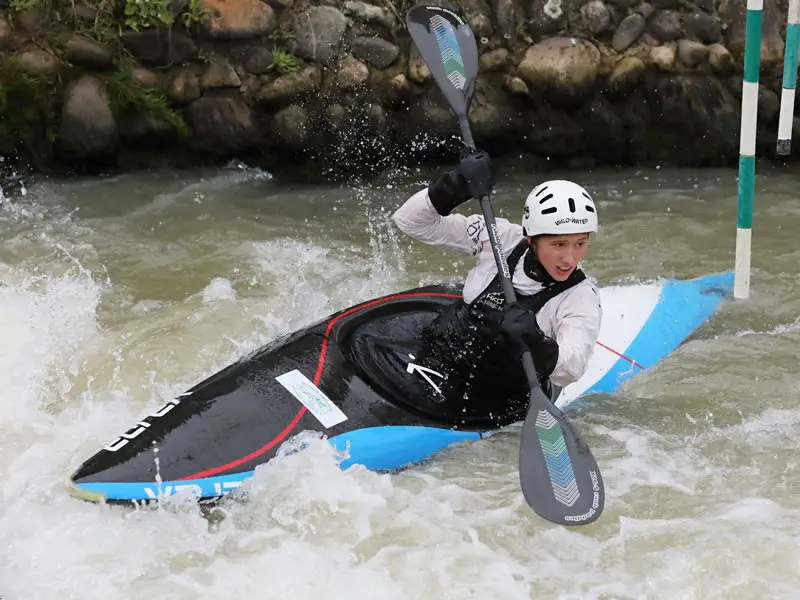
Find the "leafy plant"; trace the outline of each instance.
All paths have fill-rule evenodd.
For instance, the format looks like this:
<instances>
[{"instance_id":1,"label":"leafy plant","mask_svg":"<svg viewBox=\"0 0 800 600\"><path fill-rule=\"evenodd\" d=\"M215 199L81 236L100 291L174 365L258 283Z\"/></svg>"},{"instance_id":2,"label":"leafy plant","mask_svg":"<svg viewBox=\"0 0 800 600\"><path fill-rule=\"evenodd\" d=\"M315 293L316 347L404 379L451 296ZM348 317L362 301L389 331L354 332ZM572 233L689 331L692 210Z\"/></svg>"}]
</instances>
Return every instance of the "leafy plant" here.
<instances>
[{"instance_id":1,"label":"leafy plant","mask_svg":"<svg viewBox=\"0 0 800 600\"><path fill-rule=\"evenodd\" d=\"M105 77L112 109L119 117L127 113L136 113L151 116L172 126L180 135L188 135L188 127L183 117L175 110L171 106L165 95L159 90L145 86L133 76L132 65L128 60L123 60L117 71Z\"/></svg>"},{"instance_id":2,"label":"leafy plant","mask_svg":"<svg viewBox=\"0 0 800 600\"><path fill-rule=\"evenodd\" d=\"M9 9L13 12L22 12L34 8L37 4L37 0L10 0L8 4Z\"/></svg>"},{"instance_id":3,"label":"leafy plant","mask_svg":"<svg viewBox=\"0 0 800 600\"><path fill-rule=\"evenodd\" d=\"M174 19L167 0L125 0L124 19L124 24L135 31L156 27L160 25L173 25Z\"/></svg>"},{"instance_id":4,"label":"leafy plant","mask_svg":"<svg viewBox=\"0 0 800 600\"><path fill-rule=\"evenodd\" d=\"M272 49L273 63L273 68L277 71L283 74L292 73L298 71L301 65L296 57L288 51L277 48Z\"/></svg>"},{"instance_id":5,"label":"leafy plant","mask_svg":"<svg viewBox=\"0 0 800 600\"><path fill-rule=\"evenodd\" d=\"M189 3L185 10L181 16L184 24L188 30L192 25L201 23L210 13L202 6L202 0L189 0Z\"/></svg>"}]
</instances>

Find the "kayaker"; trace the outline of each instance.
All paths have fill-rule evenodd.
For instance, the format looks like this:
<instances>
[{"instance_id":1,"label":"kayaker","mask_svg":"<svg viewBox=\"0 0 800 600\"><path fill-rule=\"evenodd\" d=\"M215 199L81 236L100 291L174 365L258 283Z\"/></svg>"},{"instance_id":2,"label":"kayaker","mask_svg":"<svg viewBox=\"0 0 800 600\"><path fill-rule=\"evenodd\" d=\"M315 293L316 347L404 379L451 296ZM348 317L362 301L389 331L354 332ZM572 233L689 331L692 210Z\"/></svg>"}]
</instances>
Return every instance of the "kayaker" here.
<instances>
[{"instance_id":1,"label":"kayaker","mask_svg":"<svg viewBox=\"0 0 800 600\"><path fill-rule=\"evenodd\" d=\"M524 347L530 348L543 389L554 399L561 388L576 381L586 372L598 338L602 313L598 290L579 267L598 225L596 206L590 194L578 184L563 180L544 181L532 189L525 201L520 225L497 217L497 232L512 274L512 282L518 297L516 305L506 306L483 215L454 213L454 209L471 199L491 194L495 181L489 155L479 150L464 154L457 167L447 171L412 196L392 215L397 228L412 238L459 254L475 256L476 264L468 272L463 289L463 301L438 317L424 333L428 349L425 359L446 374L449 385L443 392L449 401L466 400L472 391L505 387L509 394L527 396L528 386L518 359Z\"/></svg>"}]
</instances>

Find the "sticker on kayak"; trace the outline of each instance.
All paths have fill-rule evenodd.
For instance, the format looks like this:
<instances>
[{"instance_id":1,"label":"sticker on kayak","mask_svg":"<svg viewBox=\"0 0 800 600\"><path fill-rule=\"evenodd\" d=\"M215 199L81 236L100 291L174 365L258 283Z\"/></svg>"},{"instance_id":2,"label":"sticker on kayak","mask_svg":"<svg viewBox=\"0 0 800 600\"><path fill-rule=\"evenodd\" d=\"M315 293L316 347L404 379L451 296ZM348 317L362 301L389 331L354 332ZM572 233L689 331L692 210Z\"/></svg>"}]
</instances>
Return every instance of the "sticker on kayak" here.
<instances>
[{"instance_id":1,"label":"sticker on kayak","mask_svg":"<svg viewBox=\"0 0 800 600\"><path fill-rule=\"evenodd\" d=\"M282 385L310 411L320 422L324 427L329 428L346 420L346 415L311 381L296 369L275 378Z\"/></svg>"}]
</instances>

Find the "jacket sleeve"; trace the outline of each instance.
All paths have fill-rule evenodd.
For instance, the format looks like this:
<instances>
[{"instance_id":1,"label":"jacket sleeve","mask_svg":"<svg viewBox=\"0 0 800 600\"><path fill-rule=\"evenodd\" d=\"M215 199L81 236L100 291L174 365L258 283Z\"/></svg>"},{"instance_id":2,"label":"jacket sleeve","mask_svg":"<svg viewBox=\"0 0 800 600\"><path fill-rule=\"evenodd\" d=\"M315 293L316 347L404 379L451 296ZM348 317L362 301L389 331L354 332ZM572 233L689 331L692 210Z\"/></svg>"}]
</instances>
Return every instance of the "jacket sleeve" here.
<instances>
[{"instance_id":1,"label":"jacket sleeve","mask_svg":"<svg viewBox=\"0 0 800 600\"><path fill-rule=\"evenodd\" d=\"M441 215L432 207L426 188L411 196L393 215L393 220L395 224L402 232L419 241L459 253L467 255L476 255L480 251L481 243L480 237L484 227L484 221L482 216L474 215L465 216L460 214Z\"/></svg>"},{"instance_id":2,"label":"jacket sleeve","mask_svg":"<svg viewBox=\"0 0 800 600\"><path fill-rule=\"evenodd\" d=\"M555 337L559 347L558 361L550 377L554 384L563 387L575 382L585 374L594 351L599 334L602 316L602 309L598 290L592 285L585 285L577 288L561 304L556 312L557 325Z\"/></svg>"}]
</instances>

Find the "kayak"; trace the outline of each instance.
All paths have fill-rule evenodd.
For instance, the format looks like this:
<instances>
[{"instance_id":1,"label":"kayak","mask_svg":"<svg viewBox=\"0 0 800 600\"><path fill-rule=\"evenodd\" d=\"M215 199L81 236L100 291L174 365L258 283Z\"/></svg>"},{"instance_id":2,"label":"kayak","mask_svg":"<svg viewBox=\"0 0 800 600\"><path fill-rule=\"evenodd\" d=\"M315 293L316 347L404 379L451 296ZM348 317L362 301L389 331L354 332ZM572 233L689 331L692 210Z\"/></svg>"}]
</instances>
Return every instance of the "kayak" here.
<instances>
[{"instance_id":1,"label":"kayak","mask_svg":"<svg viewBox=\"0 0 800 600\"><path fill-rule=\"evenodd\" d=\"M375 471L391 471L425 461L452 444L478 440L524 417L524 411L504 412L501 399L487 398L478 405L459 409L435 399L442 375L414 360L419 350L418 333L452 303L462 301L460 284L438 284L379 297L335 313L318 322L274 341L209 377L134 424L85 461L70 476L70 492L85 500L118 503L153 500L177 494L189 494L205 502L224 496L250 478L257 467L273 458L284 443L303 431L320 431L337 450L348 450L340 468L358 464ZM589 394L615 392L621 384L664 359L709 319L733 291L733 272L724 272L689 280L664 279L645 284L600 287L603 317L596 349L584 377L560 391L555 404L563 410Z\"/></svg>"}]
</instances>

